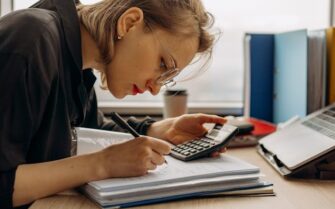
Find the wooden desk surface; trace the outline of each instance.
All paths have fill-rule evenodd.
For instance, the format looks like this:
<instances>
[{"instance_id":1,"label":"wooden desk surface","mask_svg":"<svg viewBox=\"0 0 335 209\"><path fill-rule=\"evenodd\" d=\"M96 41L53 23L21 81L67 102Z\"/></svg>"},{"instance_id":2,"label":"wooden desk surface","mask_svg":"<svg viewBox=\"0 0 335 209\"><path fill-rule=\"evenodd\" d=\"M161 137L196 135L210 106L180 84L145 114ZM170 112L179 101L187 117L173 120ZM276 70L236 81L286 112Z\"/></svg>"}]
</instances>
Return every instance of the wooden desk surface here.
<instances>
[{"instance_id":1,"label":"wooden desk surface","mask_svg":"<svg viewBox=\"0 0 335 209\"><path fill-rule=\"evenodd\" d=\"M266 175L265 179L273 183L276 196L260 197L226 197L204 198L200 198L189 200L184 200L171 202L138 207L134 207L132 208L159 209L176 209L180 208L185 209L189 208L192 209L249 209L311 209L335 209L335 181L306 180L296 179L285 179L282 177L263 160L260 155L256 152L255 148L243 148L239 149L232 149L227 152L230 154L260 167L262 172ZM36 201L29 209L98 209L98 207L85 197L80 195L74 196L53 196Z\"/></svg>"}]
</instances>

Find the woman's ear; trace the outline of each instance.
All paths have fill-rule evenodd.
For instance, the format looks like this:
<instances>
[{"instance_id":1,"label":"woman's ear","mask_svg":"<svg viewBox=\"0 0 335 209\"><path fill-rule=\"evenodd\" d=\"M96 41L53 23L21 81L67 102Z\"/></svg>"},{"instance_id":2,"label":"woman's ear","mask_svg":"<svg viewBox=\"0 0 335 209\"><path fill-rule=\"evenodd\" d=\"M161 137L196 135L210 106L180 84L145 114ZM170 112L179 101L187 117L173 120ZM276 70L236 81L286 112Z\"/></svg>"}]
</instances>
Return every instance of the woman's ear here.
<instances>
[{"instance_id":1,"label":"woman's ear","mask_svg":"<svg viewBox=\"0 0 335 209\"><path fill-rule=\"evenodd\" d=\"M120 17L117 22L117 34L118 39L122 39L128 32L137 27L143 27L143 21L144 17L143 12L140 8L136 7L131 7L123 13Z\"/></svg>"}]
</instances>

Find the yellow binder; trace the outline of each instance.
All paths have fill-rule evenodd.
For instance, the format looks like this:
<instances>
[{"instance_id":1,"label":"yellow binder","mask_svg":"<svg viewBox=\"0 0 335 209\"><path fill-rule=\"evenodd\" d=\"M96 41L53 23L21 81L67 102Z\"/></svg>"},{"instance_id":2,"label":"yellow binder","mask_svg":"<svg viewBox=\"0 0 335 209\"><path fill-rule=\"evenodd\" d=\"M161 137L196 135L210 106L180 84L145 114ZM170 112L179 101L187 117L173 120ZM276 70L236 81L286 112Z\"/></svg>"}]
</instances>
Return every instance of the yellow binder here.
<instances>
[{"instance_id":1,"label":"yellow binder","mask_svg":"<svg viewBox=\"0 0 335 209\"><path fill-rule=\"evenodd\" d=\"M335 28L333 27L327 29L327 55L328 77L328 88L327 86L328 92L328 104L333 103L335 102Z\"/></svg>"}]
</instances>

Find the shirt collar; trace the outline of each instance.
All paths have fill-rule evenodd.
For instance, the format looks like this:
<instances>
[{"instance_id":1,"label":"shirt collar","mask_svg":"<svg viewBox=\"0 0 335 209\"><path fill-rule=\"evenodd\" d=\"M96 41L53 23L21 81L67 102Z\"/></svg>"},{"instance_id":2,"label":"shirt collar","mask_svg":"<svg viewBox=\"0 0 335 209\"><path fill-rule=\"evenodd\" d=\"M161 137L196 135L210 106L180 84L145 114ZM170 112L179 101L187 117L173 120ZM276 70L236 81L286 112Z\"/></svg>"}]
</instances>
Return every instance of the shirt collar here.
<instances>
[{"instance_id":1,"label":"shirt collar","mask_svg":"<svg viewBox=\"0 0 335 209\"><path fill-rule=\"evenodd\" d=\"M76 0L42 0L33 5L32 7L45 9L55 11L58 13L62 21L63 26L67 45L77 68L82 71L83 62L82 64L81 44L80 25L75 5L80 1Z\"/></svg>"}]
</instances>

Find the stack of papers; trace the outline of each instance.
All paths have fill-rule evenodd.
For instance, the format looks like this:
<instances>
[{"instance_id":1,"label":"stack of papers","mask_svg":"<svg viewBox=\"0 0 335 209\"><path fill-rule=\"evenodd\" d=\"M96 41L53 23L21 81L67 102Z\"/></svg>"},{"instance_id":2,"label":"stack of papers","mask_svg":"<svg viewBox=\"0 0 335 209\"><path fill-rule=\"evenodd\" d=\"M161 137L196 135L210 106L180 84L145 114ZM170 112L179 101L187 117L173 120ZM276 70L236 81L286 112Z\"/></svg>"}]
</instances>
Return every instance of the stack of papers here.
<instances>
[{"instance_id":1,"label":"stack of papers","mask_svg":"<svg viewBox=\"0 0 335 209\"><path fill-rule=\"evenodd\" d=\"M254 192L261 188L267 188L267 191L272 192L272 184L260 180L261 174L258 167L226 155L216 158L206 158L188 162L181 161L167 155L165 160L169 163L163 165L143 176L127 178L114 178L91 182L85 185L81 188L85 194L103 208L108 208L127 207L185 198L199 196L230 193L231 194L238 194L237 191L246 194L248 190ZM78 129L78 150L79 154L93 151L100 148L106 147L108 143L112 144L132 138L130 135L117 133L84 129Z\"/></svg>"}]
</instances>

